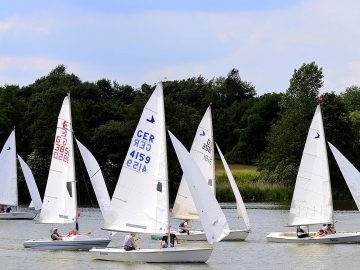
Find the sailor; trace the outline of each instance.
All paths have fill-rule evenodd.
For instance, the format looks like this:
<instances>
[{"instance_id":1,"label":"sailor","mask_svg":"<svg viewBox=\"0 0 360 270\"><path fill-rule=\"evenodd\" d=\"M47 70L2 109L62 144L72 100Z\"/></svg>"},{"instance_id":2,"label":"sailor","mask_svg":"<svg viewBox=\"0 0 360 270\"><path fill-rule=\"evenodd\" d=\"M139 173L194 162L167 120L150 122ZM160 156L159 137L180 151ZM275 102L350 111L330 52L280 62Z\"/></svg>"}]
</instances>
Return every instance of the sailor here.
<instances>
[{"instance_id":1,"label":"sailor","mask_svg":"<svg viewBox=\"0 0 360 270\"><path fill-rule=\"evenodd\" d=\"M300 238L304 238L309 237L309 235L306 227L304 226L298 226L297 229L297 237Z\"/></svg>"},{"instance_id":2,"label":"sailor","mask_svg":"<svg viewBox=\"0 0 360 270\"><path fill-rule=\"evenodd\" d=\"M187 233L189 235L190 233L188 228L188 224L189 222L190 221L186 220L184 221L179 224L179 228L178 229L179 233Z\"/></svg>"},{"instance_id":3,"label":"sailor","mask_svg":"<svg viewBox=\"0 0 360 270\"><path fill-rule=\"evenodd\" d=\"M160 241L160 248L168 248L169 246L168 238L168 234L165 234ZM176 238L176 243L179 244L179 240L177 236L175 234L171 233L170 234L170 247L174 247L175 241Z\"/></svg>"},{"instance_id":4,"label":"sailor","mask_svg":"<svg viewBox=\"0 0 360 270\"><path fill-rule=\"evenodd\" d=\"M136 234L137 233L131 233L127 235L126 234L124 241L123 246L126 251L136 250L135 238Z\"/></svg>"},{"instance_id":5,"label":"sailor","mask_svg":"<svg viewBox=\"0 0 360 270\"><path fill-rule=\"evenodd\" d=\"M52 230L51 239L54 240L63 240L63 236L58 233L58 228L53 228Z\"/></svg>"}]
</instances>

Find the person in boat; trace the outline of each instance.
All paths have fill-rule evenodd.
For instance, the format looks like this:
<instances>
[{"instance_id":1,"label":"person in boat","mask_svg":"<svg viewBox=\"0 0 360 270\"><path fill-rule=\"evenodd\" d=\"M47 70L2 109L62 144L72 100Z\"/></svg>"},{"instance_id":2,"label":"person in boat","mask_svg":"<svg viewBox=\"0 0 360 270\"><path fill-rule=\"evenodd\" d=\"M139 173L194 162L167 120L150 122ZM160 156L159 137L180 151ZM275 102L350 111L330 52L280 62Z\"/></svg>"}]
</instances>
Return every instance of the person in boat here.
<instances>
[{"instance_id":1,"label":"person in boat","mask_svg":"<svg viewBox=\"0 0 360 270\"><path fill-rule=\"evenodd\" d=\"M10 206L8 207L7 207L5 211L6 213L10 213L12 210Z\"/></svg>"},{"instance_id":2,"label":"person in boat","mask_svg":"<svg viewBox=\"0 0 360 270\"><path fill-rule=\"evenodd\" d=\"M325 235L325 233L323 229L320 229L315 235L315 237L321 237Z\"/></svg>"},{"instance_id":3,"label":"person in boat","mask_svg":"<svg viewBox=\"0 0 360 270\"><path fill-rule=\"evenodd\" d=\"M306 227L304 226L298 226L297 229L297 237L300 238L304 238L309 237L309 234Z\"/></svg>"},{"instance_id":4,"label":"person in boat","mask_svg":"<svg viewBox=\"0 0 360 270\"><path fill-rule=\"evenodd\" d=\"M333 228L332 224L323 224L323 226L322 230L323 230L325 235L333 234L335 233L335 229L334 231Z\"/></svg>"},{"instance_id":5,"label":"person in boat","mask_svg":"<svg viewBox=\"0 0 360 270\"><path fill-rule=\"evenodd\" d=\"M178 229L179 233L187 233L189 236L190 232L188 228L189 221L187 220L186 220L184 221L179 224L179 228Z\"/></svg>"},{"instance_id":6,"label":"person in boat","mask_svg":"<svg viewBox=\"0 0 360 270\"><path fill-rule=\"evenodd\" d=\"M83 235L90 235L91 233L91 231L85 233L79 234L78 230L77 229L73 229L69 231L67 235L68 236Z\"/></svg>"},{"instance_id":7,"label":"person in boat","mask_svg":"<svg viewBox=\"0 0 360 270\"><path fill-rule=\"evenodd\" d=\"M135 239L136 233L131 233L127 235L126 234L124 241L123 246L126 251L136 250L136 245L135 241L136 241Z\"/></svg>"},{"instance_id":8,"label":"person in boat","mask_svg":"<svg viewBox=\"0 0 360 270\"><path fill-rule=\"evenodd\" d=\"M2 205L0 205L0 213L4 213L5 211L5 207Z\"/></svg>"},{"instance_id":9,"label":"person in boat","mask_svg":"<svg viewBox=\"0 0 360 270\"><path fill-rule=\"evenodd\" d=\"M169 244L168 241L168 234L165 234L160 241L160 248L167 248L169 247L168 244ZM172 247L176 246L175 245L175 240L176 238L176 243L178 244L180 243L178 238L175 234L171 233L170 234L170 247Z\"/></svg>"},{"instance_id":10,"label":"person in boat","mask_svg":"<svg viewBox=\"0 0 360 270\"><path fill-rule=\"evenodd\" d=\"M53 228L52 230L51 239L54 240L63 240L63 236L58 233L58 228Z\"/></svg>"}]
</instances>

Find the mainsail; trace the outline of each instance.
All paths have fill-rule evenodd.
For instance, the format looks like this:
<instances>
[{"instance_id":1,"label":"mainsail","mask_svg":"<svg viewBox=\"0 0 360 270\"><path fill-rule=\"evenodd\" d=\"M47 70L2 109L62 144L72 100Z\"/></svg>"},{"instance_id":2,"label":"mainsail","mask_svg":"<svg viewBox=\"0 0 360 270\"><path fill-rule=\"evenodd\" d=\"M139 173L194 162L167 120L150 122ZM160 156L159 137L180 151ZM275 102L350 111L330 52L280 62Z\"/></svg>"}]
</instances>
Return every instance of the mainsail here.
<instances>
[{"instance_id":1,"label":"mainsail","mask_svg":"<svg viewBox=\"0 0 360 270\"><path fill-rule=\"evenodd\" d=\"M328 162L324 129L321 113L320 106L318 105L311 123L304 149L296 181L290 212L288 223L289 226L308 225L312 224L333 223L333 207Z\"/></svg>"},{"instance_id":2,"label":"mainsail","mask_svg":"<svg viewBox=\"0 0 360 270\"><path fill-rule=\"evenodd\" d=\"M74 223L76 219L76 211L77 207L76 198L75 168L74 159L73 134L71 114L70 97L66 96L64 99L58 119L54 145L48 178L41 212L39 222L42 223Z\"/></svg>"},{"instance_id":3,"label":"mainsail","mask_svg":"<svg viewBox=\"0 0 360 270\"><path fill-rule=\"evenodd\" d=\"M166 143L164 101L163 94L162 83L158 83L153 93L145 106L134 134L121 171L111 202L109 216L105 221L104 227L108 230L117 231L127 231L149 233L164 233L168 231L169 221L169 205L167 162Z\"/></svg>"},{"instance_id":4,"label":"mainsail","mask_svg":"<svg viewBox=\"0 0 360 270\"><path fill-rule=\"evenodd\" d=\"M198 127L190 152L191 156L198 166L203 175L206 182L215 195L216 188L215 185L215 168L214 149L213 132L211 111L211 107L209 105ZM179 188L172 211L172 215L174 218L186 220L198 220L199 218L192 196L187 183L183 176L181 180Z\"/></svg>"},{"instance_id":5,"label":"mainsail","mask_svg":"<svg viewBox=\"0 0 360 270\"><path fill-rule=\"evenodd\" d=\"M11 206L17 206L18 204L17 178L16 155L15 130L13 130L4 145L0 154L0 169L1 173L0 182L0 204Z\"/></svg>"}]
</instances>

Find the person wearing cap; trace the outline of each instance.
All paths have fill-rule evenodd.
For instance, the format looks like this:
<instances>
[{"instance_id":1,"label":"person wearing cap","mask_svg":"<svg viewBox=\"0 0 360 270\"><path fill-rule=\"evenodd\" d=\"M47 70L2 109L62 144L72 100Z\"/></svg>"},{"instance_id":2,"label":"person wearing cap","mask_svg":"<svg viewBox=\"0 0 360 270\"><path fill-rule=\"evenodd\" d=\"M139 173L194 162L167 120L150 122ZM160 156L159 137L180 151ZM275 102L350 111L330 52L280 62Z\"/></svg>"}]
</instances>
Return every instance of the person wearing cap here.
<instances>
[{"instance_id":1,"label":"person wearing cap","mask_svg":"<svg viewBox=\"0 0 360 270\"><path fill-rule=\"evenodd\" d=\"M63 238L63 236L58 233L58 228L53 228L52 230L51 239L54 240L62 240Z\"/></svg>"}]
</instances>

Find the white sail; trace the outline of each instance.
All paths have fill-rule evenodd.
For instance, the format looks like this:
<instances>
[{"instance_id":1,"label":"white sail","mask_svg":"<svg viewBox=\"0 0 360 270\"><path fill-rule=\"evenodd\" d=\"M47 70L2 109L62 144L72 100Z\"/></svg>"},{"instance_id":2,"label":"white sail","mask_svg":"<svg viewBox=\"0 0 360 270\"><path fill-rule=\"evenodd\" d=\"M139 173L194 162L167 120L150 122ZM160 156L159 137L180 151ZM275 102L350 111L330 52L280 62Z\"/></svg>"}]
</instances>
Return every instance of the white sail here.
<instances>
[{"instance_id":1,"label":"white sail","mask_svg":"<svg viewBox=\"0 0 360 270\"><path fill-rule=\"evenodd\" d=\"M216 143L216 145L217 149L223 164L232 189L235 196L237 208L237 212L239 217L242 217L246 226L247 230L251 230L250 221L243 200L239 191L237 185L229 167L220 149Z\"/></svg>"},{"instance_id":2,"label":"white sail","mask_svg":"<svg viewBox=\"0 0 360 270\"><path fill-rule=\"evenodd\" d=\"M360 211L360 173L346 158L338 149L329 142L328 143L333 154L339 167L344 178L348 186L351 193L358 208Z\"/></svg>"},{"instance_id":3,"label":"white sail","mask_svg":"<svg viewBox=\"0 0 360 270\"><path fill-rule=\"evenodd\" d=\"M209 105L198 127L190 152L191 156L198 166L202 173L206 182L207 182L214 194L216 190L215 183L215 166L214 151L213 132L211 111L211 107ZM199 218L187 183L183 175L180 184L173 208L172 215L174 218L186 220L198 220Z\"/></svg>"},{"instance_id":4,"label":"white sail","mask_svg":"<svg viewBox=\"0 0 360 270\"><path fill-rule=\"evenodd\" d=\"M292 226L312 224L333 223L333 207L327 154L325 136L320 106L317 106L308 134L301 161L297 177L289 216L288 225Z\"/></svg>"},{"instance_id":5,"label":"white sail","mask_svg":"<svg viewBox=\"0 0 360 270\"><path fill-rule=\"evenodd\" d=\"M0 181L0 204L4 205L13 206L18 206L17 176L16 159L16 148L15 135L15 131L16 130L12 131L4 145L0 154L0 170L1 174Z\"/></svg>"},{"instance_id":6,"label":"white sail","mask_svg":"<svg viewBox=\"0 0 360 270\"><path fill-rule=\"evenodd\" d=\"M217 201L212 191L208 186L200 169L187 150L175 136L170 131L169 133L170 137L184 174L192 196L203 227L208 241L211 244L220 241L231 232L230 231L226 218Z\"/></svg>"},{"instance_id":7,"label":"white sail","mask_svg":"<svg viewBox=\"0 0 360 270\"><path fill-rule=\"evenodd\" d=\"M38 188L37 187L35 180L30 168L25 162L18 154L18 159L23 172L25 180L27 184L32 201L32 206L30 206L35 208L35 210L40 210L42 206L42 203Z\"/></svg>"},{"instance_id":8,"label":"white sail","mask_svg":"<svg viewBox=\"0 0 360 270\"><path fill-rule=\"evenodd\" d=\"M99 205L104 219L106 218L106 214L110 206L110 198L104 179L101 169L98 163L95 158L92 154L80 141L76 139L76 141L85 165L91 182L97 199Z\"/></svg>"},{"instance_id":9,"label":"white sail","mask_svg":"<svg viewBox=\"0 0 360 270\"><path fill-rule=\"evenodd\" d=\"M31 201L28 207L29 208L34 208L34 204L33 201Z\"/></svg>"},{"instance_id":10,"label":"white sail","mask_svg":"<svg viewBox=\"0 0 360 270\"><path fill-rule=\"evenodd\" d=\"M76 202L75 167L74 160L73 134L70 102L70 96L65 96L58 119L54 145L50 168L41 212L39 222L42 223L74 223L76 219L76 211L77 207Z\"/></svg>"},{"instance_id":11,"label":"white sail","mask_svg":"<svg viewBox=\"0 0 360 270\"><path fill-rule=\"evenodd\" d=\"M105 220L105 229L116 231L128 231L148 233L164 233L168 230L169 218L169 205L167 163L165 123L164 102L162 84L159 83L145 106L133 137L122 168L111 202L109 214L109 218Z\"/></svg>"}]
</instances>

